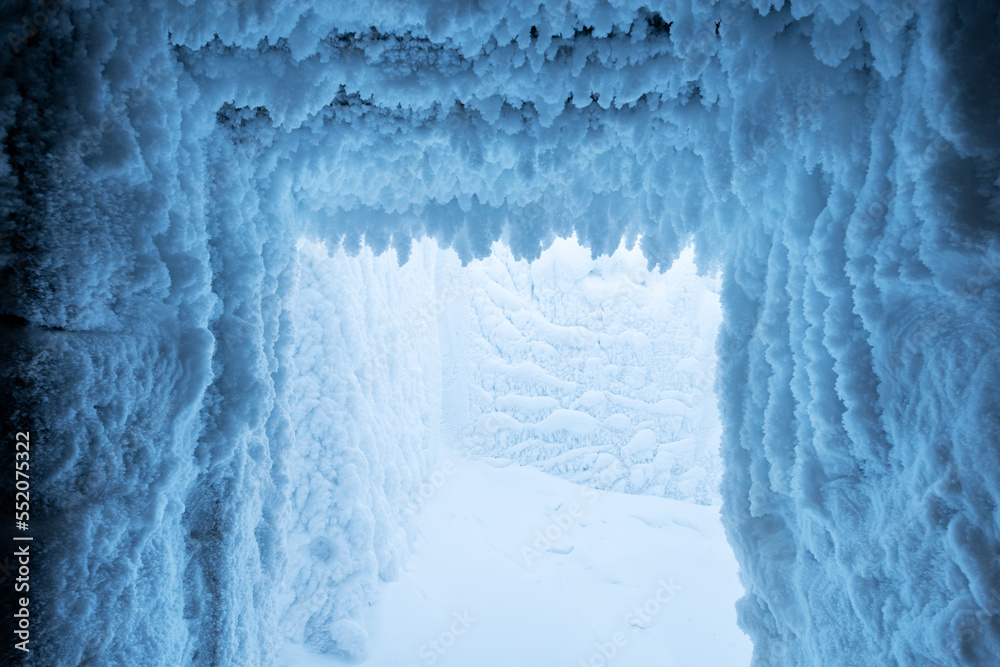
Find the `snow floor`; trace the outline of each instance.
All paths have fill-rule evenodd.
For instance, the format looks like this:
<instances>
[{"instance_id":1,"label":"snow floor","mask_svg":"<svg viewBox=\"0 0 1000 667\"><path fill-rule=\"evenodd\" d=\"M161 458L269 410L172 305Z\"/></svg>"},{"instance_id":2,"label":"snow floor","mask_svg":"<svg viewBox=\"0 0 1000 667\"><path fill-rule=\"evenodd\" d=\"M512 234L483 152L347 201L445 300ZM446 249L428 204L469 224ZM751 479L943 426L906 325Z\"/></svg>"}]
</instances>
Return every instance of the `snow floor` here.
<instances>
[{"instance_id":1,"label":"snow floor","mask_svg":"<svg viewBox=\"0 0 1000 667\"><path fill-rule=\"evenodd\" d=\"M364 621L371 635L370 652L360 663L368 667L472 667L613 665L623 667L718 665L727 667L750 664L751 642L736 626L734 602L742 593L731 548L726 544L717 508L650 496L605 492L567 482L530 467L494 467L483 461L453 455L439 464L423 494L428 497L416 518L417 537L408 566L397 581L382 584L380 594ZM284 654L285 664L318 667L351 663L296 650Z\"/></svg>"}]
</instances>

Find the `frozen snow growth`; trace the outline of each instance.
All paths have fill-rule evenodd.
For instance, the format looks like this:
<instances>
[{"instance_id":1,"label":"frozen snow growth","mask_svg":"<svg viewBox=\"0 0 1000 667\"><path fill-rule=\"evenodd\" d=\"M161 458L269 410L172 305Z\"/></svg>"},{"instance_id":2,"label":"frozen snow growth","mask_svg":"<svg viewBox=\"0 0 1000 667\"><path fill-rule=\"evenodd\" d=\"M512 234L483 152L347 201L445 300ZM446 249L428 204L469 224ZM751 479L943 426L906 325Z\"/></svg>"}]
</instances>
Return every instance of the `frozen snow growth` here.
<instances>
[{"instance_id":1,"label":"frozen snow growth","mask_svg":"<svg viewBox=\"0 0 1000 667\"><path fill-rule=\"evenodd\" d=\"M462 447L497 461L531 465L582 484L632 493L646 493L707 504L717 500L721 469L718 457L719 423L712 383L715 364L715 335L720 317L715 280L697 275L690 248L667 273L650 272L639 249L620 247L612 256L595 259L573 240L558 240L534 262L515 261L507 248L498 244L490 257L451 272L452 289L464 296L444 323L450 343L443 361L455 378L444 387L451 406L445 411Z\"/></svg>"},{"instance_id":2,"label":"frozen snow growth","mask_svg":"<svg viewBox=\"0 0 1000 667\"><path fill-rule=\"evenodd\" d=\"M420 506L417 493L440 454L440 358L436 327L413 326L414 321L435 304L435 248L431 242L418 245L409 265L399 268L393 256L374 257L368 248L357 258L348 258L341 249L332 259L318 244L302 242L296 257L296 281L287 306L295 327L289 410L295 442L283 457L287 493L278 530L283 547L275 598L279 639L305 645L314 651L355 659L365 655L368 634L357 618L373 595L376 582L394 580L403 564L408 542L405 527L413 506Z\"/></svg>"},{"instance_id":3,"label":"frozen snow growth","mask_svg":"<svg viewBox=\"0 0 1000 667\"><path fill-rule=\"evenodd\" d=\"M407 425L434 406L407 394L431 382L410 374L405 385L351 346L376 355L382 331L404 331L387 285L374 278L374 258L365 254L352 277L323 275L308 248L357 255L363 247L420 262L413 240L430 236L471 262L503 239L515 258L537 258L556 238L574 235L597 257L638 239L648 267L668 268L691 242L702 274L721 272L722 323L717 342L723 513L747 593L738 610L760 665L991 664L1000 653L1000 394L1000 192L1000 49L994 0L614 1L556 2L233 2L208 0L182 3L21 3L5 12L0 96L3 316L18 343L9 382L45 447L33 461L33 490L46 500L52 539L40 572L39 664L267 664L276 651L275 627L313 637L316 650L360 657L367 632L350 611L398 564L406 531L393 515L428 469L433 447ZM660 446L689 437L685 398L667 394L624 405L652 376L603 395L579 392L543 361L546 350L572 347L564 313L521 308L522 286L508 286L479 304L493 327L477 340L498 342L496 357L475 381L510 383L491 406L476 402L474 413L505 415L496 454L583 475L577 453L565 462L540 444L563 432L579 454L597 430L622 432L619 452L595 451L593 464L629 459L629 489L657 491L684 457L661 458ZM593 376L609 373L613 358L648 344L638 335L598 337ZM337 293L328 304L308 296L312 277ZM329 329L305 327L296 312L323 319ZM339 321L338 303L365 318ZM537 326L533 348L516 336ZM318 479L312 497L299 466ZM374 406L393 407L373 423Z\"/></svg>"}]
</instances>

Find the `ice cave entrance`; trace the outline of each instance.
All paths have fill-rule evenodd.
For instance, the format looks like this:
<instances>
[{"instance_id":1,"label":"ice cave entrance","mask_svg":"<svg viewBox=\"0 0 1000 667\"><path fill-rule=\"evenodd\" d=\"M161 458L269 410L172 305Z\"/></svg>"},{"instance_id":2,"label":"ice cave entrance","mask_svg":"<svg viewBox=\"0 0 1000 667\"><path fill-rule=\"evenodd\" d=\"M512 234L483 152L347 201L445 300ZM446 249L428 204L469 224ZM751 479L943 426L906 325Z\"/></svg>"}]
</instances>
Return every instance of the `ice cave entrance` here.
<instances>
[{"instance_id":1,"label":"ice cave entrance","mask_svg":"<svg viewBox=\"0 0 1000 667\"><path fill-rule=\"evenodd\" d=\"M455 253L427 240L414 243L409 261L400 267L392 250L378 257L365 247L354 258L309 240L298 243L298 285L294 303L297 377L292 383L299 442L289 468L301 488L313 488L332 446L347 451L335 465L342 470L353 446L377 489L353 489L370 499L379 584L362 616L338 628L343 658L316 655L303 646L287 647L288 665L457 666L749 665L751 644L737 626L734 603L742 594L735 561L719 520L719 421L713 389L716 332L721 319L717 277L698 275L690 247L667 272L649 271L638 246L596 259L573 239L559 239L534 262L519 261L499 242L490 257L463 266ZM296 500L300 517L288 543L303 554L302 568L290 568L289 589L314 580L315 548L337 550L315 535L330 520L310 515L309 500Z\"/></svg>"}]
</instances>

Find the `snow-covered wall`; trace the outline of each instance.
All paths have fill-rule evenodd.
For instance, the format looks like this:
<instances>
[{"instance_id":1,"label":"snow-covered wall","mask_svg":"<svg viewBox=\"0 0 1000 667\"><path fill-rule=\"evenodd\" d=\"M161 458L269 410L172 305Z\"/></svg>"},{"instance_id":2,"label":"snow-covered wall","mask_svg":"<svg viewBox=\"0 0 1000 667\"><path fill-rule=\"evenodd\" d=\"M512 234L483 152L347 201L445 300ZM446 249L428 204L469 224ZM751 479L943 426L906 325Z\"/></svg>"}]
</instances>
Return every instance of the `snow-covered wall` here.
<instances>
[{"instance_id":1,"label":"snow-covered wall","mask_svg":"<svg viewBox=\"0 0 1000 667\"><path fill-rule=\"evenodd\" d=\"M302 299L300 238L409 255L413 238L430 235L471 261L502 237L518 257L534 258L558 236L576 235L599 255L637 238L648 260L666 269L692 239L702 272L722 271L717 389L723 426L724 516L748 592L738 608L760 664L987 664L1000 653L1000 428L998 378L1000 106L998 8L992 0L668 2L583 1L578 3L282 2L89 3L70 1L5 5L0 90L3 313L17 343L7 378L41 443L32 470L49 538L41 580L38 664L249 664L267 661L279 640L270 621L296 607L273 592L341 575L286 567L289 553L313 528L286 537L298 507L287 465L307 404L292 402L300 370L293 312ZM363 633L329 605L313 611L321 649L353 653ZM375 508L389 488L427 473L417 456L395 480L357 476ZM380 525L390 541L371 548L389 560L359 565L368 575L392 561L393 525ZM339 562L322 543L309 552L321 562ZM372 542L377 518L353 524Z\"/></svg>"},{"instance_id":2,"label":"snow-covered wall","mask_svg":"<svg viewBox=\"0 0 1000 667\"><path fill-rule=\"evenodd\" d=\"M571 239L559 239L534 262L516 261L506 247L497 243L490 257L448 271L451 307L442 314L442 327L447 333L443 354L445 415L457 446L501 465L512 463L534 466L577 483L629 493L644 493L705 504L717 502L722 469L717 450L721 431L714 392L715 338L721 316L717 295L718 277L697 276L690 248L667 272L649 271L640 249L620 247L612 255L596 258Z\"/></svg>"},{"instance_id":3,"label":"snow-covered wall","mask_svg":"<svg viewBox=\"0 0 1000 667\"><path fill-rule=\"evenodd\" d=\"M368 634L356 615L372 601L376 582L395 580L406 558L409 514L419 501L415 492L428 472L440 462L440 358L436 327L413 328L414 318L435 304L436 249L433 244L421 243L407 265L401 268L389 253L375 259L367 248L356 258L348 258L341 249L332 259L323 246L303 240L297 253L295 286L288 304L296 341L288 391L293 439L282 459L285 502L273 531L280 541L281 566L273 590L278 621L276 639L305 645L316 652L363 655Z\"/></svg>"}]
</instances>

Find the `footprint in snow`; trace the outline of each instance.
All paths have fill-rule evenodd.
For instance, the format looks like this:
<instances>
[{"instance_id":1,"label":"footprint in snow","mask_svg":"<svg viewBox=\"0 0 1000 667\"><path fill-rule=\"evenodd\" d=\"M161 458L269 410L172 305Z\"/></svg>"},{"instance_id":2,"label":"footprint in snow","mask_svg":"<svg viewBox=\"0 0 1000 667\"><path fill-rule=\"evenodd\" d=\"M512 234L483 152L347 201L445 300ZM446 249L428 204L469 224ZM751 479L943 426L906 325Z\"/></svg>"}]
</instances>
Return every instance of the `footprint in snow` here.
<instances>
[{"instance_id":1,"label":"footprint in snow","mask_svg":"<svg viewBox=\"0 0 1000 667\"><path fill-rule=\"evenodd\" d=\"M574 550L574 546L570 545L568 546L561 546L563 547L555 546L551 547L545 550L551 553L561 555L567 555Z\"/></svg>"}]
</instances>

